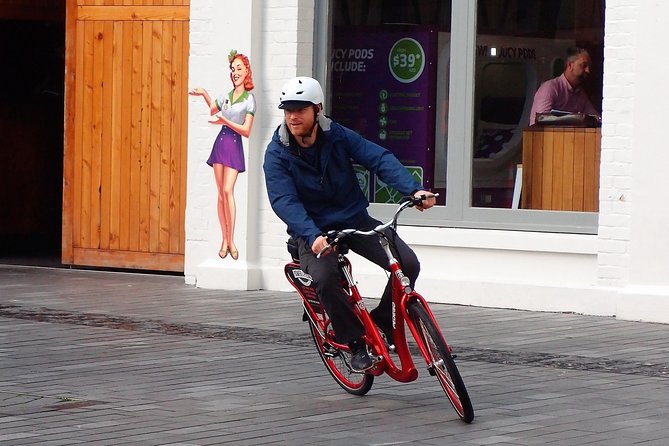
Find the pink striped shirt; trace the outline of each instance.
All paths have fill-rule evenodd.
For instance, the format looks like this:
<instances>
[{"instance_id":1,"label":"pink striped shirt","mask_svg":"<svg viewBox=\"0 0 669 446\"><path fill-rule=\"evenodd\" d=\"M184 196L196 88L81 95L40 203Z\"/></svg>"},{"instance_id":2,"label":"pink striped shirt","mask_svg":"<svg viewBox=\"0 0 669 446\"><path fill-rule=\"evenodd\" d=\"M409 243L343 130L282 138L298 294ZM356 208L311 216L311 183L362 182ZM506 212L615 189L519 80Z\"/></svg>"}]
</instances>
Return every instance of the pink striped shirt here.
<instances>
[{"instance_id":1,"label":"pink striped shirt","mask_svg":"<svg viewBox=\"0 0 669 446\"><path fill-rule=\"evenodd\" d=\"M575 113L598 114L585 92L582 88L573 88L569 83L564 74L553 79L543 82L535 94L533 105L530 114L529 125L535 124L536 113L540 113L547 112L553 109Z\"/></svg>"}]
</instances>

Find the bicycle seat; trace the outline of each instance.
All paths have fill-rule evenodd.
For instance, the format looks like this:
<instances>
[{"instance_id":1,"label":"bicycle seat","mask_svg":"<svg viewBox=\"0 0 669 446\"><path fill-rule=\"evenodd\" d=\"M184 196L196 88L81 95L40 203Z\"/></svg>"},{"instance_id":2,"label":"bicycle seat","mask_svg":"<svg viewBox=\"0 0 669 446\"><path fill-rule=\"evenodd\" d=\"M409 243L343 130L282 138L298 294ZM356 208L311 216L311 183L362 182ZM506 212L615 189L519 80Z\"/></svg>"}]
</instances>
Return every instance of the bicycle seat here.
<instances>
[{"instance_id":1,"label":"bicycle seat","mask_svg":"<svg viewBox=\"0 0 669 446\"><path fill-rule=\"evenodd\" d=\"M299 262L299 252L298 248L297 241L291 237L287 240L287 250L291 256L291 257L294 262Z\"/></svg>"}]
</instances>

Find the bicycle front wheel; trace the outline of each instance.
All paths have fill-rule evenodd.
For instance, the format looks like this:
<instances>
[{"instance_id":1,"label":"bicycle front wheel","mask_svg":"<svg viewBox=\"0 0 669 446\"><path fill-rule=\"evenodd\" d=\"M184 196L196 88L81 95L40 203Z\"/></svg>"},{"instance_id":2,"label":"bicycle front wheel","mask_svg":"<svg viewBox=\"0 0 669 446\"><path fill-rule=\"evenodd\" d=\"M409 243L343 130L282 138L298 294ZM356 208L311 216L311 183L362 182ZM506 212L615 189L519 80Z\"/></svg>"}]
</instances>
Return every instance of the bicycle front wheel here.
<instances>
[{"instance_id":1,"label":"bicycle front wheel","mask_svg":"<svg viewBox=\"0 0 669 446\"><path fill-rule=\"evenodd\" d=\"M340 386L348 393L360 396L364 395L371 389L374 379L374 375L352 371L349 366L351 354L345 351L337 349L330 345L321 335L311 322L309 322L310 331L318 352L329 373Z\"/></svg>"},{"instance_id":2,"label":"bicycle front wheel","mask_svg":"<svg viewBox=\"0 0 669 446\"><path fill-rule=\"evenodd\" d=\"M413 301L408 308L408 312L420 338L415 341L422 343L429 356L426 359L428 363L428 369L431 375L436 376L440 384L458 415L464 422L471 423L474 417L473 407L466 388L448 347L439 329L427 312L420 301Z\"/></svg>"}]
</instances>

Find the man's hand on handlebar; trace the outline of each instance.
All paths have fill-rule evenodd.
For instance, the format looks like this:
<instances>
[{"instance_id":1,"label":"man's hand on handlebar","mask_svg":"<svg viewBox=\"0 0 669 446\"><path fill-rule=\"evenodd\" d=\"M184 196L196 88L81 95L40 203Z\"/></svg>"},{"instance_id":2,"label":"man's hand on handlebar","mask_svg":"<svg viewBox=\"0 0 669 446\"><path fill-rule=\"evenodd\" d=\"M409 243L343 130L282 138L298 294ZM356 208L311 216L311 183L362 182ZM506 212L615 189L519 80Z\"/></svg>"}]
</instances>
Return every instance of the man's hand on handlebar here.
<instances>
[{"instance_id":1,"label":"man's hand on handlebar","mask_svg":"<svg viewBox=\"0 0 669 446\"><path fill-rule=\"evenodd\" d=\"M431 192L423 190L418 190L420 191L415 192L413 196L418 198L422 198L422 204L414 206L415 208L421 211L428 209L432 207L436 204L436 196Z\"/></svg>"},{"instance_id":2,"label":"man's hand on handlebar","mask_svg":"<svg viewBox=\"0 0 669 446\"><path fill-rule=\"evenodd\" d=\"M325 236L321 235L316 238L311 248L313 253L318 256L328 255L332 251L330 246Z\"/></svg>"},{"instance_id":3,"label":"man's hand on handlebar","mask_svg":"<svg viewBox=\"0 0 669 446\"><path fill-rule=\"evenodd\" d=\"M337 249L337 243L341 237L354 233L367 236L374 234L391 226L395 228L397 224L397 218L400 212L408 207L414 207L421 211L433 207L436 203L436 198L438 195L424 190L420 190L414 193L412 197L405 197L403 202L398 209L391 221L380 225L368 231L363 231L355 229L347 229L340 231L331 231L327 234L318 236L314 241L311 247L312 252L318 258L329 254Z\"/></svg>"}]
</instances>

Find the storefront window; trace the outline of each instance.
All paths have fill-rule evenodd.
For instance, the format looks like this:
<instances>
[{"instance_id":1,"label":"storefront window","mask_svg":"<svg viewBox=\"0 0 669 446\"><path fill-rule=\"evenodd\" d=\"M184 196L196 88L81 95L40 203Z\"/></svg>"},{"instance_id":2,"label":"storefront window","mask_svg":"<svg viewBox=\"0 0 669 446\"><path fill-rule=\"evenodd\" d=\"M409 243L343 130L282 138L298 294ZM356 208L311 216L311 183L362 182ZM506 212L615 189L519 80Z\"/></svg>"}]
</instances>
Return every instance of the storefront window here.
<instances>
[{"instance_id":1,"label":"storefront window","mask_svg":"<svg viewBox=\"0 0 669 446\"><path fill-rule=\"evenodd\" d=\"M440 201L445 203L449 70L450 1L335 1L333 3L333 34L331 48L330 86L332 100L329 110L337 121L355 130L367 138L391 150L424 187L442 191ZM397 193L361 167L359 174L360 184L372 203L396 203L401 197Z\"/></svg>"},{"instance_id":2,"label":"storefront window","mask_svg":"<svg viewBox=\"0 0 669 446\"><path fill-rule=\"evenodd\" d=\"M529 125L534 95L541 83L562 74L567 55L581 47L589 52L592 61L589 79L582 85L597 112L601 113L602 61L603 47L603 0L579 1L573 0L517 1L479 0L477 8L477 25L475 75L474 125L471 205L475 207L511 208L514 193L522 186L524 193L541 194L536 186L515 182L520 167L534 170L529 174L542 175L542 181L550 181L550 196L544 195L544 204L536 197L534 208L558 210L594 210L592 205L583 202L595 197L598 191L593 188L597 181L595 166L579 156L583 149L577 147L580 141L591 135L582 130L567 134L560 129L561 143L570 147L559 147L551 134L552 153L542 150L537 155L552 155L554 159L559 155L562 159L544 160L540 169L535 165L523 166L523 140L543 134L523 132ZM572 147L577 154L573 155L567 153ZM525 200L525 208L532 204ZM526 165L530 154L526 153Z\"/></svg>"},{"instance_id":3,"label":"storefront window","mask_svg":"<svg viewBox=\"0 0 669 446\"><path fill-rule=\"evenodd\" d=\"M519 198L529 187L523 184L523 134L528 125L534 94L541 83L562 73L568 50L585 47L591 56L591 76L584 88L596 110L601 110L604 0L577 1L573 0L430 0L330 0L321 16L329 25L329 33L318 37L329 56L321 72L328 89L327 112L340 122L392 151L425 187L440 193L437 208L417 224L450 226L591 233L596 231L596 210L585 206L570 208L533 207ZM382 203L397 202L398 194L360 167L359 182L376 209L383 211ZM573 183L590 166L598 165L599 159L581 160L578 155L563 160L574 165ZM590 188L598 188L598 171L588 173L597 179L588 183ZM580 192L576 191L560 202L576 202ZM541 181L556 189L545 175ZM554 211L585 211L581 212L544 212L545 208Z\"/></svg>"}]
</instances>

